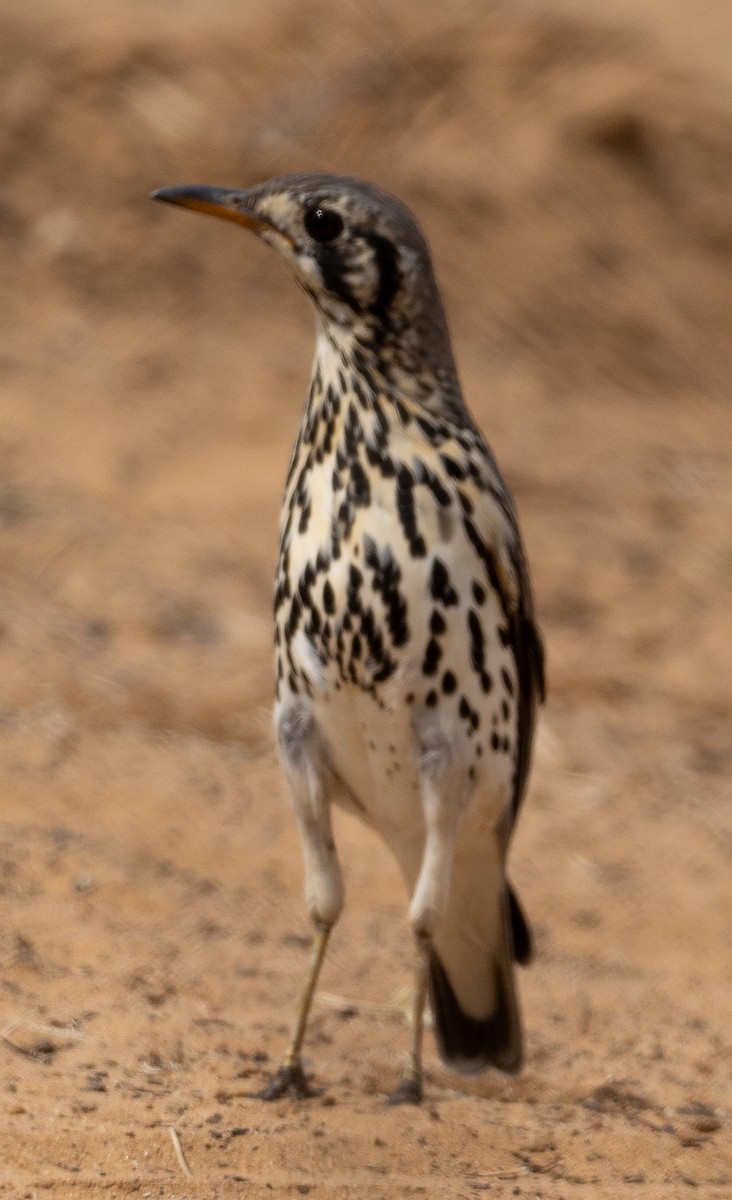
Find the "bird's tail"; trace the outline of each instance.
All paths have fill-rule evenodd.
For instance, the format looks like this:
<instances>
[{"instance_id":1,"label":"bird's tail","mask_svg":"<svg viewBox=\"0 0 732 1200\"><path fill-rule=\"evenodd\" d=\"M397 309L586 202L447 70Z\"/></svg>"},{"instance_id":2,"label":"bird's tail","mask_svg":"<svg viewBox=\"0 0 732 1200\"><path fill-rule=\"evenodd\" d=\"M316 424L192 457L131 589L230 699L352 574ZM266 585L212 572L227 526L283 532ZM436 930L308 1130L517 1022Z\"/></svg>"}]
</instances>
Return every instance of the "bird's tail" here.
<instances>
[{"instance_id":1,"label":"bird's tail","mask_svg":"<svg viewBox=\"0 0 732 1200\"><path fill-rule=\"evenodd\" d=\"M480 881L471 878L465 864L456 864L449 908L434 941L430 967L430 996L438 1049L443 1060L461 1073L476 1074L491 1065L509 1074L520 1070L523 1056L523 1034L514 975L514 962L529 963L532 953L531 933L516 895L501 871ZM476 910L476 897L482 897L481 908Z\"/></svg>"}]
</instances>

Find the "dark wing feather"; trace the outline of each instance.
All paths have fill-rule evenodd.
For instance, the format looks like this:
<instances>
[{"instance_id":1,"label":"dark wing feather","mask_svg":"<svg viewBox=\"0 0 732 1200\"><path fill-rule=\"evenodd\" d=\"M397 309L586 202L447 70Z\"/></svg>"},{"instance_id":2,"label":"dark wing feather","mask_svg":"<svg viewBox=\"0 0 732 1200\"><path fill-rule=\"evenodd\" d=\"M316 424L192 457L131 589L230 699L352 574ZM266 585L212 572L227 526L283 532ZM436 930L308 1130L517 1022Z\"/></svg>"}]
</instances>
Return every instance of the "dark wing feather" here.
<instances>
[{"instance_id":1,"label":"dark wing feather","mask_svg":"<svg viewBox=\"0 0 732 1200\"><path fill-rule=\"evenodd\" d=\"M536 724L537 707L544 702L546 694L544 649L542 639L533 615L533 598L522 546L516 529L515 567L519 583L519 594L518 603L510 621L510 638L518 675L518 746L512 805L513 824L517 817L525 790L529 771Z\"/></svg>"},{"instance_id":2,"label":"dark wing feather","mask_svg":"<svg viewBox=\"0 0 732 1200\"><path fill-rule=\"evenodd\" d=\"M508 910L512 939L513 959L522 966L528 966L532 960L534 952L533 938L529 924L517 895L511 884L507 881L506 887Z\"/></svg>"}]
</instances>

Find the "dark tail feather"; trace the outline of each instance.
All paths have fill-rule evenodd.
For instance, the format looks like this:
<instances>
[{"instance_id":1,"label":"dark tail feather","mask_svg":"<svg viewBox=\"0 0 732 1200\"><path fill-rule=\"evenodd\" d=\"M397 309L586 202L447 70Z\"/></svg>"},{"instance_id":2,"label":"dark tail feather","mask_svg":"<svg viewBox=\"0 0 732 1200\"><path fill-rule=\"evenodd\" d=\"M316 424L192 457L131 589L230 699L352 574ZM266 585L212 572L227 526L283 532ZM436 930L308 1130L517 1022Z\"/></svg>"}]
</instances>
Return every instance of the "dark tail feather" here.
<instances>
[{"instance_id":1,"label":"dark tail feather","mask_svg":"<svg viewBox=\"0 0 732 1200\"><path fill-rule=\"evenodd\" d=\"M462 1009L440 960L433 951L431 956L429 989L438 1047L442 1059L463 1074L476 1074L491 1065L507 1073L516 1073L522 1065L522 1035L519 1015L510 976L511 967L508 963L508 973L502 969L499 963L495 963L495 1007L489 1018L483 1019L473 1018Z\"/></svg>"},{"instance_id":2,"label":"dark tail feather","mask_svg":"<svg viewBox=\"0 0 732 1200\"><path fill-rule=\"evenodd\" d=\"M507 891L508 908L513 947L513 956L516 962L523 966L527 965L532 961L534 952L533 936L529 925L518 898L511 884L507 883L506 887Z\"/></svg>"}]
</instances>

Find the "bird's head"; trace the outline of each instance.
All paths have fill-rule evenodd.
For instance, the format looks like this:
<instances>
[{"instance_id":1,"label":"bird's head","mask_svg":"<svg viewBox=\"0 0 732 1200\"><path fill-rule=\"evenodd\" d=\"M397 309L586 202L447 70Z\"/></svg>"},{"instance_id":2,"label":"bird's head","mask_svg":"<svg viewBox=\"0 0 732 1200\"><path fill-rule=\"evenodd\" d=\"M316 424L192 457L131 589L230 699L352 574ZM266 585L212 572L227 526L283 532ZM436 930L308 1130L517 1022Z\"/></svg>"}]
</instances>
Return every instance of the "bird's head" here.
<instances>
[{"instance_id":1,"label":"bird's head","mask_svg":"<svg viewBox=\"0 0 732 1200\"><path fill-rule=\"evenodd\" d=\"M451 360L446 325L425 239L411 212L396 199L372 185L354 178L323 174L300 174L281 177L243 191L203 186L168 187L152 193L154 199L213 215L242 225L277 250L289 262L299 283L309 294L320 313L326 330L341 334L353 330L366 345L369 341L382 346L399 343L403 352L408 351L408 343L421 344L427 360L436 352Z\"/></svg>"}]
</instances>

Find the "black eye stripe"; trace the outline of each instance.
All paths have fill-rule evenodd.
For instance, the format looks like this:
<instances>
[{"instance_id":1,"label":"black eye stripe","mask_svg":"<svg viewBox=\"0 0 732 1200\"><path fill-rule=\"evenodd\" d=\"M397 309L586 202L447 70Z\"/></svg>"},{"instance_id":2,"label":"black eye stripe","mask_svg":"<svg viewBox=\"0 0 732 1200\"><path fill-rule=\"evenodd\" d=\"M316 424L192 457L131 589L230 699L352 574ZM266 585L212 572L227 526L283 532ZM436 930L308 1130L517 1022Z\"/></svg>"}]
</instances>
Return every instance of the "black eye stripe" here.
<instances>
[{"instance_id":1,"label":"black eye stripe","mask_svg":"<svg viewBox=\"0 0 732 1200\"><path fill-rule=\"evenodd\" d=\"M378 291L371 304L371 311L381 317L385 316L402 282L401 272L399 268L397 250L393 243L386 238L370 230L358 228L354 232L360 235L369 245L373 252L379 280Z\"/></svg>"},{"instance_id":2,"label":"black eye stripe","mask_svg":"<svg viewBox=\"0 0 732 1200\"><path fill-rule=\"evenodd\" d=\"M333 241L343 231L343 220L339 213L331 209L326 208L319 205L316 205L306 210L304 217L304 226L308 235L315 240L321 242Z\"/></svg>"}]
</instances>

